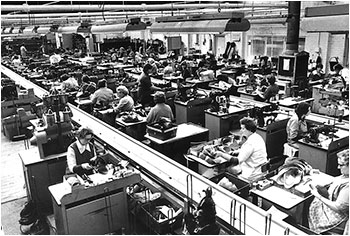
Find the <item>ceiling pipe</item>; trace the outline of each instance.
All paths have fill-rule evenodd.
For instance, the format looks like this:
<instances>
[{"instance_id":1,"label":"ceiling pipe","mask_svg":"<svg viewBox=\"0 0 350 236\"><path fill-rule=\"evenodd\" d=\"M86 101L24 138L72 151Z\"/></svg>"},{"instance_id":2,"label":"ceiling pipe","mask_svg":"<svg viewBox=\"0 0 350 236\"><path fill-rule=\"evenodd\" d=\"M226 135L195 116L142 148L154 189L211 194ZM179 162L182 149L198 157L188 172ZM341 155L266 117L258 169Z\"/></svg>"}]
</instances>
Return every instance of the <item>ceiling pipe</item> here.
<instances>
[{"instance_id":1,"label":"ceiling pipe","mask_svg":"<svg viewBox=\"0 0 350 236\"><path fill-rule=\"evenodd\" d=\"M268 24L266 25L273 24L281 24L285 26L286 24L286 18L282 18L283 17L279 18L275 18L271 19L267 18L255 19L250 19L249 22L250 22L252 26L256 24Z\"/></svg>"},{"instance_id":2,"label":"ceiling pipe","mask_svg":"<svg viewBox=\"0 0 350 236\"><path fill-rule=\"evenodd\" d=\"M68 17L68 21L87 20L93 21L97 20L102 22L105 20L101 20L102 14L101 12L98 13L67 13L57 18L57 14L31 14L31 19L35 19L36 22L30 21L27 14L15 15L3 15L1 19L3 23L8 24L20 22L23 24L34 24L43 23L52 23L47 21L63 20L63 18L66 22ZM168 11L157 11L145 13L146 12L132 12L108 12L104 14L104 17L109 20L110 19L114 19L121 16L125 18L127 14L129 18L138 17L151 17L170 16L172 12ZM270 9L263 11L263 9L259 9L259 12L256 11L252 12L250 8L245 8L243 9L224 9L221 11L222 13L239 11L240 12L245 12L246 18L251 19L270 17L270 18L279 17L284 16L288 9L279 9L279 14L270 15L271 11ZM177 13L181 15L186 14L202 14L200 13L210 14L217 13L217 9L204 9L200 10L186 10ZM79 19L73 18L78 17Z\"/></svg>"},{"instance_id":3,"label":"ceiling pipe","mask_svg":"<svg viewBox=\"0 0 350 236\"><path fill-rule=\"evenodd\" d=\"M62 13L36 14L32 14L30 15L34 18L51 17L57 17L57 14L60 14L60 16L69 17L80 16L98 16L102 15L102 13L102 12L84 12L68 13L64 12L66 13ZM173 12L171 11L153 11L149 12L139 11L117 12L114 12L108 11L110 12L104 12L104 16L113 15L146 14L152 15L153 14L170 14ZM219 11L216 9L199 9L197 10L182 10L181 12L177 12L174 14L178 13L182 14L203 13L216 13ZM239 9L222 9L221 12L245 12L249 13L251 12L251 8L241 8ZM3 19L18 18L27 18L29 14L18 14L14 15L1 15L2 20ZM254 14L255 12L261 14L262 11L272 11L269 9L260 8L253 10ZM287 11L287 8L283 9Z\"/></svg>"},{"instance_id":4,"label":"ceiling pipe","mask_svg":"<svg viewBox=\"0 0 350 236\"><path fill-rule=\"evenodd\" d=\"M6 5L2 4L1 11L12 12L12 11L35 12L46 12L61 11L65 12L70 11L102 11L101 7L98 5L52 5L48 6L40 5ZM144 4L141 6L142 10L162 10L187 9L210 8L218 8L218 4L178 4L174 4L152 5L148 5ZM280 3L272 2L270 3L256 3L248 5L249 4L233 3L225 3L220 5L221 9L230 8L257 7L261 7L278 8L287 7L287 3ZM120 10L118 11L140 10L140 5L124 5L120 4L118 5L104 5L104 11L111 11Z\"/></svg>"},{"instance_id":5,"label":"ceiling pipe","mask_svg":"<svg viewBox=\"0 0 350 236\"><path fill-rule=\"evenodd\" d=\"M251 24L284 24L286 23L287 15L271 15L269 16L259 16L247 17ZM106 24L114 24L123 23L125 19L125 17L116 18L115 16L105 16L106 22L101 15L100 17L88 18L81 18L77 17L69 19L69 24L76 24L80 23L80 20L93 20L92 24ZM34 25L43 25L48 24L50 25L54 23L57 24L63 24L63 25L67 24L67 19L65 18L54 18L46 19L42 18L36 20L36 24ZM26 25L27 21L22 20L18 19L12 19L7 21L3 21L2 24L3 26L18 25L16 24ZM130 18L136 17L139 15L130 15Z\"/></svg>"}]
</instances>

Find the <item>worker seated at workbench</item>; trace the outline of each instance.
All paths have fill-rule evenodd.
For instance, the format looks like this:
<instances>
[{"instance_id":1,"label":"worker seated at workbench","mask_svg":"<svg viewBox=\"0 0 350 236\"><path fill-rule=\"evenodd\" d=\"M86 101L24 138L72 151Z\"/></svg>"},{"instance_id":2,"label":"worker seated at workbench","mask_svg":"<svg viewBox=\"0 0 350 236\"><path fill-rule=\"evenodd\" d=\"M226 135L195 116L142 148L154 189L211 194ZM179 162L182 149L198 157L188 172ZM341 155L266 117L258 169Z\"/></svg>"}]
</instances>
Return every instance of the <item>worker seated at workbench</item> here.
<instances>
[{"instance_id":1,"label":"worker seated at workbench","mask_svg":"<svg viewBox=\"0 0 350 236\"><path fill-rule=\"evenodd\" d=\"M262 167L267 161L267 155L266 146L264 141L260 135L256 133L257 126L254 120L248 117L245 117L240 120L242 139L246 139L239 150L234 151L230 154L219 151L216 154L217 159L221 157L231 162L231 166L227 167L227 171L233 174L238 175L249 180L249 179L262 173Z\"/></svg>"},{"instance_id":2,"label":"worker seated at workbench","mask_svg":"<svg viewBox=\"0 0 350 236\"><path fill-rule=\"evenodd\" d=\"M323 66L320 62L319 64L317 64L315 68L310 74L308 78L309 80L309 85L311 85L322 84L325 78L325 74L323 70Z\"/></svg>"},{"instance_id":3,"label":"worker seated at workbench","mask_svg":"<svg viewBox=\"0 0 350 236\"><path fill-rule=\"evenodd\" d=\"M92 96L91 100L94 105L95 108L102 109L108 107L110 103L114 100L113 92L111 89L107 88L107 81L104 79L100 80L99 80L97 84L97 89Z\"/></svg>"},{"instance_id":4,"label":"worker seated at workbench","mask_svg":"<svg viewBox=\"0 0 350 236\"><path fill-rule=\"evenodd\" d=\"M84 174L88 175L93 173L93 168L90 163L95 160L96 154L93 146L90 141L93 136L93 132L90 128L86 127L81 127L77 132L76 136L77 140L70 145L67 150L67 165L66 174L75 173L82 177Z\"/></svg>"},{"instance_id":5,"label":"worker seated at workbench","mask_svg":"<svg viewBox=\"0 0 350 236\"><path fill-rule=\"evenodd\" d=\"M147 123L150 124L157 122L162 118L164 118L164 117L172 121L174 120L174 117L170 106L164 103L166 102L165 93L160 91L157 91L154 96L154 101L156 105L155 106L151 108L150 112L148 114L147 119Z\"/></svg>"},{"instance_id":6,"label":"worker seated at workbench","mask_svg":"<svg viewBox=\"0 0 350 236\"><path fill-rule=\"evenodd\" d=\"M82 83L76 96L77 98L84 99L89 99L91 95L95 92L96 88L96 84L89 79L91 78L87 75L84 75L82 78Z\"/></svg>"},{"instance_id":7,"label":"worker seated at workbench","mask_svg":"<svg viewBox=\"0 0 350 236\"><path fill-rule=\"evenodd\" d=\"M272 100L278 101L278 95L279 89L278 85L275 84L276 80L275 76L271 75L268 75L267 78L269 85L263 93L259 91L257 92L258 96L256 100L265 102L269 102L274 101Z\"/></svg>"},{"instance_id":8,"label":"worker seated at workbench","mask_svg":"<svg viewBox=\"0 0 350 236\"><path fill-rule=\"evenodd\" d=\"M117 94L119 101L117 105L114 109L114 111L116 114L116 118L118 118L120 113L124 112L128 112L133 110L134 106L134 102L133 98L129 95L129 91L126 87L121 85L122 86L118 86L116 90L117 90Z\"/></svg>"},{"instance_id":9,"label":"worker seated at workbench","mask_svg":"<svg viewBox=\"0 0 350 236\"><path fill-rule=\"evenodd\" d=\"M319 234L340 234L349 235L349 149L345 149L337 154L338 160L338 168L342 174L335 178L332 184L328 187L310 184L311 192L315 197L309 208L308 221L310 229Z\"/></svg>"},{"instance_id":10,"label":"worker seated at workbench","mask_svg":"<svg viewBox=\"0 0 350 236\"><path fill-rule=\"evenodd\" d=\"M334 65L333 70L335 71L330 72L326 77L326 79L323 84L323 86L330 89L334 89L347 90L349 87L348 83L349 83L348 79L348 75L345 74L347 73L343 73L346 71L342 65L338 63L339 64Z\"/></svg>"},{"instance_id":11,"label":"worker seated at workbench","mask_svg":"<svg viewBox=\"0 0 350 236\"><path fill-rule=\"evenodd\" d=\"M239 96L237 84L236 80L233 79L224 74L221 74L217 76L218 84L220 88L222 88L226 89L225 93L228 95L230 95Z\"/></svg>"}]
</instances>

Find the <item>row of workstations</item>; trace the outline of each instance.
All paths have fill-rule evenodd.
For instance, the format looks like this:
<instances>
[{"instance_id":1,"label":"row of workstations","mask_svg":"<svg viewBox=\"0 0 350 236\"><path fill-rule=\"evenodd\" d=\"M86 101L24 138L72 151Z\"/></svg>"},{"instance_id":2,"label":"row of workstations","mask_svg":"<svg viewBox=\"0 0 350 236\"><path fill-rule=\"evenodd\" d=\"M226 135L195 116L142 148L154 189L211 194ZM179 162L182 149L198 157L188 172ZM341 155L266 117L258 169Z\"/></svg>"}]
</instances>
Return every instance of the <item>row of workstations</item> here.
<instances>
[{"instance_id":1,"label":"row of workstations","mask_svg":"<svg viewBox=\"0 0 350 236\"><path fill-rule=\"evenodd\" d=\"M220 89L214 79L205 78L203 79L189 79L185 82L197 86L196 95L192 97L188 97L184 99L172 99L170 104L172 107L176 118L176 122L179 126L184 123L192 123L201 125L209 130L209 140L228 135L232 131L239 128L239 119L249 114L255 118L259 119L259 117L252 115L252 111L263 111L270 110L271 104L253 101L254 97L242 92L240 97L230 96L229 106L226 112L218 111L213 111L209 109L212 105L213 98L210 98L210 88L215 90ZM285 118L281 113L277 120L285 120L285 121L274 122L270 125L260 124L258 130L265 139L269 157L274 157L282 155L283 151L283 145L286 140L285 126L286 120L293 113L290 108L294 108L299 103L303 101L312 102L314 98L308 99L293 98L290 97L279 100L279 107L288 111ZM146 123L144 117L140 122L132 123L123 122L121 119L117 119L117 123L122 129L141 141L144 137ZM141 71L131 65L125 65L118 63L101 64L96 67L103 70L123 68L127 69L129 74L136 79L140 75ZM177 90L177 82L178 76L168 76L161 79L152 76L152 82L158 85L170 82L173 88ZM168 149L161 146L172 146L175 140L161 141L147 137L152 141L153 145L159 150L163 150ZM313 154L318 150L329 151L328 148L334 145L322 145L309 143L306 147L315 147ZM109 110L105 111L99 111L99 116L106 121L113 125L114 119L108 119ZM186 133L184 136L189 138L205 131L193 126L193 133ZM324 117L321 122L315 122L318 124L327 124L329 120L335 121L331 118ZM264 118L266 122L276 121L275 117L268 116ZM327 142L331 139L336 142L340 136L335 135L331 137L326 138ZM78 105L89 103L88 100L76 101ZM312 115L310 119L311 124L317 115ZM320 170L326 171L325 163ZM302 145L301 156L304 153L304 145ZM188 144L183 146L183 151L188 148ZM179 132L180 139L183 139L182 132ZM84 64L82 61L74 61L75 63ZM331 174L337 173L337 170L332 170ZM227 73L227 69L221 72ZM171 92L173 98L175 93ZM170 155L171 151L165 153ZM167 150L174 150L171 147ZM188 129L187 125L184 130ZM179 151L179 155L183 154ZM317 164L321 163L316 161Z\"/></svg>"},{"instance_id":2,"label":"row of workstations","mask_svg":"<svg viewBox=\"0 0 350 236\"><path fill-rule=\"evenodd\" d=\"M183 127L183 131L180 131L179 134L187 133L194 134L189 136L179 137L165 141L158 141L149 137L154 144L153 147L162 153L168 158L170 157L176 161L175 163L181 162L178 158L182 156L181 153L188 148L188 143L192 141L200 141L211 140L228 135L230 130L233 131L238 128L240 118L248 115L255 108L260 109L269 108L271 104L261 103L242 98L230 96L230 106L227 112L217 111L213 112L208 109L208 104L203 104L207 107L196 108L195 114L184 118L184 122L179 123L184 123L193 122L192 118L204 117L204 121L202 124L208 129L201 129L198 127L197 131L189 132L189 126ZM327 140L324 145L302 142L305 146L301 145L300 156L310 163L313 167L330 174L335 175L334 166L336 163L335 154L340 150L345 148L348 143L348 139L347 132L342 132L341 129L331 137L331 141ZM292 113L292 109L284 109L285 112L281 111L279 117L270 124L259 127L258 131L262 136L266 143L269 157L273 157L281 155L283 151L283 144L286 138L285 129L286 123L289 117ZM185 102L181 102L183 106L184 111L177 113L180 114L191 113L198 103L195 104L196 100L193 100ZM310 121L319 123L326 123L329 121L325 117L312 115ZM344 125L334 124L339 128L344 128ZM271 116L264 120L266 124L269 119L273 119ZM242 225L237 226L241 230ZM177 158L173 155L176 152ZM199 106L204 103L199 102ZM314 156L309 154L314 152ZM265 196L267 200L270 196ZM282 203L275 202L277 205ZM284 206L287 208L291 206ZM180 115L177 117L177 121ZM308 159L310 156L310 162Z\"/></svg>"},{"instance_id":3,"label":"row of workstations","mask_svg":"<svg viewBox=\"0 0 350 236\"><path fill-rule=\"evenodd\" d=\"M198 124L209 130L209 140L229 135L232 130L239 129L239 119L249 114L252 117L259 119L256 111L262 111L271 110L271 105L267 103L252 101L253 97L246 96L243 92L240 97L230 96L228 103L230 104L226 112L209 109L212 105L213 100L210 96L210 88L215 89L219 89L216 85L215 79L204 78L206 79L190 79L185 82L192 84L201 89L196 89L196 96L184 99L174 99L170 105L173 107L176 119L176 123L184 127L179 129L179 137L180 141L184 137L193 138L199 133L205 132L207 130L190 125L193 129L193 133L182 134L181 130L188 130L189 125L185 127L183 123L191 123ZM300 99L286 98L279 101L280 108L287 110L287 114L284 118L282 113L277 118L277 122L275 116L260 117L260 119L264 119L258 130L265 139L267 145L268 155L270 158L282 155L283 151L283 145L286 141L285 124L287 119L292 113L291 109L299 103L303 101L312 101L312 99ZM123 122L121 119L117 119L118 125L127 133L140 140L144 139L145 125L146 127L145 117L138 122L132 123ZM332 143L342 139L344 135L335 135L331 137L326 137L325 143L329 143L329 145L324 145L309 143L306 146L302 145L301 154L307 153L310 157L309 151L304 151L306 147L313 148L310 156L315 156L316 150L331 151L327 148L333 146L329 142L330 138ZM97 65L97 69L104 70L123 68L128 70L131 76L137 78L141 71L135 68L131 65L125 65L118 63L106 63L101 65ZM161 79L152 77L152 82L156 84L163 84L169 81L174 89L177 89L177 82L178 76L168 76ZM163 146L172 145L177 140L160 141L147 136L158 150L166 150ZM110 113L110 109L105 111L99 111L99 117L113 125L115 119L108 119ZM338 173L335 167L327 167L323 164L321 170L331 174ZM329 124L330 119L334 125L335 120L330 118L325 117L320 121L315 122L318 124ZM76 100L77 106L86 104L92 101L88 100ZM314 117L321 117L316 120L320 120L323 116L312 115L310 119L310 123L314 123ZM83 61L72 61L79 64L84 64ZM188 148L188 144L183 146L183 151ZM312 162L316 164L320 163L313 158ZM173 98L175 93L171 92ZM165 153L170 155L171 151ZM265 123L272 123L266 126ZM339 148L343 148L342 144ZM179 151L179 155L183 154ZM227 68L224 72L227 73ZM168 150L175 150L171 148ZM332 172L329 168L333 169Z\"/></svg>"},{"instance_id":4,"label":"row of workstations","mask_svg":"<svg viewBox=\"0 0 350 236\"><path fill-rule=\"evenodd\" d=\"M179 205L183 207L184 199L190 198L197 203L201 200L201 192L209 186L213 189L213 198L216 203L216 212L221 222L231 226L235 229L245 234L265 234L271 232L278 234L290 233L289 234L301 235L306 233L282 220L277 215L271 214L248 201L219 186L206 178L176 162L146 145L122 133L92 116L82 111L74 106L70 106L73 113L73 120L80 124L88 124L93 130L96 136L102 140L107 145L114 148L111 150L117 150L117 154L122 156L130 161L142 171L141 175L142 179L159 185L165 189L164 194L171 193L173 199L178 199ZM18 83L27 88L34 88L37 97L41 97L47 92L3 66L2 71ZM70 208L72 212L79 206L79 202L73 202L75 207ZM51 162L50 158L40 161L43 162ZM85 218L79 218L83 224ZM88 190L80 190L81 194ZM95 221L89 224L97 225ZM64 229L61 233L67 233ZM57 204L61 204L58 200Z\"/></svg>"}]
</instances>

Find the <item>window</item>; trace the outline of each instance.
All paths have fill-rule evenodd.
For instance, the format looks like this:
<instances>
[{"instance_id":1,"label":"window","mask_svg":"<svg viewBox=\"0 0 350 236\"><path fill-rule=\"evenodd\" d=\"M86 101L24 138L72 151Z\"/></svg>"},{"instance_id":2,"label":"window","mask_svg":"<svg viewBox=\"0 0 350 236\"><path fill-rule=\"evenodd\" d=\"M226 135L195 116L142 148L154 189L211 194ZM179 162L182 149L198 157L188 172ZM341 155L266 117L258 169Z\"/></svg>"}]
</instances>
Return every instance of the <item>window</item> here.
<instances>
[{"instance_id":1,"label":"window","mask_svg":"<svg viewBox=\"0 0 350 236\"><path fill-rule=\"evenodd\" d=\"M255 37L251 36L248 40L250 39L251 43L251 47L250 56L260 56L277 57L283 53L285 43L285 37L281 36L262 36L258 37L254 36Z\"/></svg>"},{"instance_id":2,"label":"window","mask_svg":"<svg viewBox=\"0 0 350 236\"><path fill-rule=\"evenodd\" d=\"M265 55L265 47L266 43L264 39L254 39L250 42L252 42L252 55L257 56L261 55Z\"/></svg>"}]
</instances>

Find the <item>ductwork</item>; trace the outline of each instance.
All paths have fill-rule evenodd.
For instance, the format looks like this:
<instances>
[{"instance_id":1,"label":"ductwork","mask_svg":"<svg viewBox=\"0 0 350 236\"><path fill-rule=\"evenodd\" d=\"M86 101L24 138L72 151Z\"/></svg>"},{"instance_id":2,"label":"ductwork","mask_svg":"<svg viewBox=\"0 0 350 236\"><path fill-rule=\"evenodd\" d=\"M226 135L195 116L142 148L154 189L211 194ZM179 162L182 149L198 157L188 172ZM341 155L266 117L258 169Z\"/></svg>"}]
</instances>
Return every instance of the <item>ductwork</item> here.
<instances>
[{"instance_id":1,"label":"ductwork","mask_svg":"<svg viewBox=\"0 0 350 236\"><path fill-rule=\"evenodd\" d=\"M6 28L3 32L4 34L8 34L12 33L12 32L14 28L15 27L10 27Z\"/></svg>"},{"instance_id":2,"label":"ductwork","mask_svg":"<svg viewBox=\"0 0 350 236\"><path fill-rule=\"evenodd\" d=\"M253 19L251 19L249 20L251 24L251 25L260 24L280 24L285 25L286 23L286 17L274 18L269 18L265 17L267 18Z\"/></svg>"},{"instance_id":3,"label":"ductwork","mask_svg":"<svg viewBox=\"0 0 350 236\"><path fill-rule=\"evenodd\" d=\"M52 27L41 26L37 29L37 33L40 34L45 35L49 33L50 33L50 28Z\"/></svg>"},{"instance_id":4,"label":"ductwork","mask_svg":"<svg viewBox=\"0 0 350 236\"><path fill-rule=\"evenodd\" d=\"M75 25L77 26L62 26L58 28L57 33L64 34L68 34L77 33L78 31L79 25Z\"/></svg>"},{"instance_id":5,"label":"ductwork","mask_svg":"<svg viewBox=\"0 0 350 236\"><path fill-rule=\"evenodd\" d=\"M192 21L170 22L159 22L153 23L149 30L152 32L163 32L186 33L221 33L231 31L238 31L240 32L249 30L250 24L248 20L243 17L240 22L238 22L232 19L208 20Z\"/></svg>"},{"instance_id":6,"label":"ductwork","mask_svg":"<svg viewBox=\"0 0 350 236\"><path fill-rule=\"evenodd\" d=\"M31 34L36 33L36 31L38 27L34 26L28 26L23 30L23 34Z\"/></svg>"},{"instance_id":7,"label":"ductwork","mask_svg":"<svg viewBox=\"0 0 350 236\"><path fill-rule=\"evenodd\" d=\"M58 27L57 32L57 33L64 34L81 33L90 33L91 31L91 27L90 25L86 25L80 24L82 25L65 26L62 26Z\"/></svg>"}]
</instances>

